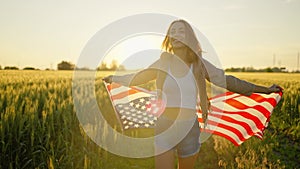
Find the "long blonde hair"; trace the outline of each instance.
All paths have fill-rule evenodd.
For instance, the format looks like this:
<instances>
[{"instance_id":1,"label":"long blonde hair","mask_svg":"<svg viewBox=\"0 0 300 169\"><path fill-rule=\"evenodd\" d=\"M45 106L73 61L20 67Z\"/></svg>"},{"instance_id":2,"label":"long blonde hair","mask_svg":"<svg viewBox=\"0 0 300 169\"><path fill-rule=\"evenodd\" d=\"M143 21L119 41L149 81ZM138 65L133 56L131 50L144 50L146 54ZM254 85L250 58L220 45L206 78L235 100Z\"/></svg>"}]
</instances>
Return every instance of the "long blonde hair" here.
<instances>
[{"instance_id":1,"label":"long blonde hair","mask_svg":"<svg viewBox=\"0 0 300 169\"><path fill-rule=\"evenodd\" d=\"M167 34L164 39L161 46L163 50L167 51L166 52L174 54L173 47L171 42L172 38L170 35L171 28L174 23L180 22L184 24L185 26L186 41L184 43L185 48L186 47L187 51L186 56L187 61L191 63L195 63L200 69L200 71L198 75L194 75L196 79L198 79L199 84L198 82L199 96L201 101L200 106L202 110L203 116L203 122L206 123L207 116L208 114L208 110L210 106L207 95L206 90L206 86L205 77L209 78L208 73L202 61L202 52L203 52L200 44L191 26L187 21L180 19L181 20L176 20L171 23L168 29Z\"/></svg>"},{"instance_id":2,"label":"long blonde hair","mask_svg":"<svg viewBox=\"0 0 300 169\"><path fill-rule=\"evenodd\" d=\"M163 50L164 50L169 53L174 53L172 43L171 44L172 37L170 37L170 33L172 25L178 22L179 22L183 23L185 27L186 39L187 39L184 43L184 45L187 49L187 53L186 55L187 59L191 64L199 59L197 58L202 56L202 49L200 44L191 26L187 21L180 19L178 20L176 20L171 23L168 29L167 34L164 39L161 46Z\"/></svg>"}]
</instances>

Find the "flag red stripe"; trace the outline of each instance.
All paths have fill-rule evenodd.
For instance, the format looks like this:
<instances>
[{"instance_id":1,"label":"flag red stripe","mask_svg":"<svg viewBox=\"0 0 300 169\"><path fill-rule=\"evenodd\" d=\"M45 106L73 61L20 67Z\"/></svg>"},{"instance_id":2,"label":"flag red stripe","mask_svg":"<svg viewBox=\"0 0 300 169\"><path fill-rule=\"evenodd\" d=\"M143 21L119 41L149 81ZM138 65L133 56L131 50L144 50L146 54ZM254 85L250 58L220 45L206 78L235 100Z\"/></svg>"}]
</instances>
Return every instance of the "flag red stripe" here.
<instances>
[{"instance_id":1,"label":"flag red stripe","mask_svg":"<svg viewBox=\"0 0 300 169\"><path fill-rule=\"evenodd\" d=\"M238 109L245 109L249 108L249 107L242 103L236 100L232 99L227 99L229 100L225 100L224 102Z\"/></svg>"},{"instance_id":2,"label":"flag red stripe","mask_svg":"<svg viewBox=\"0 0 300 169\"><path fill-rule=\"evenodd\" d=\"M107 89L110 91L113 89L115 89L120 87L123 86L117 83L112 83L109 85L107 85Z\"/></svg>"},{"instance_id":3,"label":"flag red stripe","mask_svg":"<svg viewBox=\"0 0 300 169\"><path fill-rule=\"evenodd\" d=\"M139 93L139 91L133 90L129 90L127 91L121 92L117 94L112 96L112 99L115 100L123 98L136 93Z\"/></svg>"},{"instance_id":4,"label":"flag red stripe","mask_svg":"<svg viewBox=\"0 0 300 169\"><path fill-rule=\"evenodd\" d=\"M238 146L242 143L239 143L233 138L228 135L225 134L221 132L219 132L215 130L205 129L206 130L201 129L202 132L205 132L215 134L225 138L233 143L234 145Z\"/></svg>"},{"instance_id":5,"label":"flag red stripe","mask_svg":"<svg viewBox=\"0 0 300 169\"><path fill-rule=\"evenodd\" d=\"M258 94L255 93L251 95L250 98L260 103L262 102L266 102L270 103L273 107L275 107L277 103L277 100L274 98L266 98ZM280 95L281 97L281 93L279 93Z\"/></svg>"}]
</instances>

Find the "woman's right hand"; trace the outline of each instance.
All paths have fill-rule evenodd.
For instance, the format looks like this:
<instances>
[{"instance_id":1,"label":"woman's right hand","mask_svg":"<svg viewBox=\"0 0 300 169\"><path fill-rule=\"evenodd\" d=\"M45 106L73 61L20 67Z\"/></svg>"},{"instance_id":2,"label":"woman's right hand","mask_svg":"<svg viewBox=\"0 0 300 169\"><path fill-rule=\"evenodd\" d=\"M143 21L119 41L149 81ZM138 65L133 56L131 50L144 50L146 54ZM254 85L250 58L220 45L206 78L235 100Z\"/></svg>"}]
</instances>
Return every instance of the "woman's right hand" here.
<instances>
[{"instance_id":1,"label":"woman's right hand","mask_svg":"<svg viewBox=\"0 0 300 169\"><path fill-rule=\"evenodd\" d=\"M105 78L101 79L107 83L112 83L113 75L109 75L110 76L103 77Z\"/></svg>"}]
</instances>

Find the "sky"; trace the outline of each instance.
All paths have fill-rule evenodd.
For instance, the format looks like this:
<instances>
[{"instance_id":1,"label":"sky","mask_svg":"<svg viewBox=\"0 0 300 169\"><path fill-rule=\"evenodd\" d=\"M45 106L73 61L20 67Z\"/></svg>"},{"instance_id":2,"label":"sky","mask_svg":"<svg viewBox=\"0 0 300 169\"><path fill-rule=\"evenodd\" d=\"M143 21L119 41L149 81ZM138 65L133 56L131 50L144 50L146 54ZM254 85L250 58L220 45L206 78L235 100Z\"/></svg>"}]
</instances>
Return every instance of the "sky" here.
<instances>
[{"instance_id":1,"label":"sky","mask_svg":"<svg viewBox=\"0 0 300 169\"><path fill-rule=\"evenodd\" d=\"M0 11L0 66L17 66L21 68L29 66L41 69L50 68L56 69L58 63L63 60L77 63L79 57L87 42L102 28L115 21L128 16L145 13L158 13L170 15L185 19L204 34L215 50L223 68L238 67L248 67L261 68L277 66L285 67L290 71L297 69L298 57L300 50L300 0L228 0L224 1L218 0L181 0L177 1L171 0L126 0L94 1L64 0L60 1L50 0L28 0L24 1L8 0L1 0Z\"/></svg>"}]
</instances>

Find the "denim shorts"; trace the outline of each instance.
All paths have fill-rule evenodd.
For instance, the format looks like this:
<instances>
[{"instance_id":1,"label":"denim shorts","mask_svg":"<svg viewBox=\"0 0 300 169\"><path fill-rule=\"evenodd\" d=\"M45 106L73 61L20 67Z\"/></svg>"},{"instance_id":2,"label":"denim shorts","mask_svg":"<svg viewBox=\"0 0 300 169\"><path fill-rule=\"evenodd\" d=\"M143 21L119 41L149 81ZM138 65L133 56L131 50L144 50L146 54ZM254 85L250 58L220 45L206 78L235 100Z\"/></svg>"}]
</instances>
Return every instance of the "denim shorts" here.
<instances>
[{"instance_id":1,"label":"denim shorts","mask_svg":"<svg viewBox=\"0 0 300 169\"><path fill-rule=\"evenodd\" d=\"M171 125L175 126L173 131L172 129L172 134L170 134L166 137L162 138L156 140L156 146L165 150L175 150L177 151L177 155L182 158L188 157L196 154L199 152L201 144L200 143L200 129L198 121L196 117L192 119L187 120L183 120L176 122L162 116L158 118L158 119L155 130L156 134L159 134L169 129Z\"/></svg>"}]
</instances>

